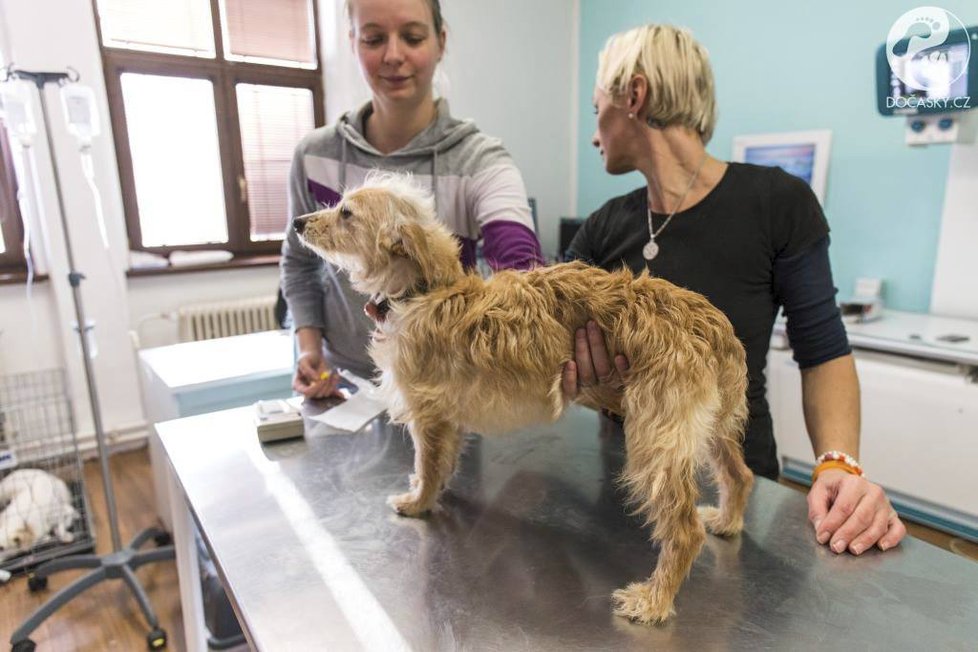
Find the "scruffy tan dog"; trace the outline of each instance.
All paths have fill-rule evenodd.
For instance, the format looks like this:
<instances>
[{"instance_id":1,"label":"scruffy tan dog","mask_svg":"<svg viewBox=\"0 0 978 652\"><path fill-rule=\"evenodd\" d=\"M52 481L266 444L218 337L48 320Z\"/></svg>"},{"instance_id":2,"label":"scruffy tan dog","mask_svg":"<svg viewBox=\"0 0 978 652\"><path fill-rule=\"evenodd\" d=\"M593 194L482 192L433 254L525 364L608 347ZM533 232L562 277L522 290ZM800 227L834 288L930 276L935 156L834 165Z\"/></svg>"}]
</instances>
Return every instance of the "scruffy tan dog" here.
<instances>
[{"instance_id":1,"label":"scruffy tan dog","mask_svg":"<svg viewBox=\"0 0 978 652\"><path fill-rule=\"evenodd\" d=\"M743 462L741 440L746 414L746 355L727 318L700 295L643 274L636 279L628 270L610 273L578 263L556 265L525 272L503 271L486 280L461 268L458 242L435 218L431 196L403 176L375 173L358 189L348 191L336 207L294 219L293 226L310 248L348 273L355 288L373 297L366 307L378 323L370 353L382 372L382 388L389 394L391 419L409 426L415 449L415 469L409 492L388 499L398 514L417 517L432 509L454 469L465 430L491 434L558 419L567 404L561 390L561 369L574 355L574 331L593 318L606 335L608 352L625 354L632 365L621 389L585 388L578 402L623 414L627 461L620 479L662 547L651 579L614 592L615 613L643 623L659 623L672 615L674 597L705 540L704 526L718 535L739 533L753 477ZM698 491L694 476L699 463L709 460L719 489L719 507L695 507Z\"/></svg>"}]
</instances>

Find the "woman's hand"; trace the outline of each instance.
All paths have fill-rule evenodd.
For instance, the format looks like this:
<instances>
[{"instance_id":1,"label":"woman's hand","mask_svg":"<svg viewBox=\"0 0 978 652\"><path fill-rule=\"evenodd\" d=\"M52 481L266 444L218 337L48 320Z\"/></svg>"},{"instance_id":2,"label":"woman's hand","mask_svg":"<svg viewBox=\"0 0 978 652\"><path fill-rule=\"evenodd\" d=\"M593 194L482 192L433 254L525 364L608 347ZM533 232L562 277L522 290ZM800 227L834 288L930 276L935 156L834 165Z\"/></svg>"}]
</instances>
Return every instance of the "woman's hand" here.
<instances>
[{"instance_id":1,"label":"woman's hand","mask_svg":"<svg viewBox=\"0 0 978 652\"><path fill-rule=\"evenodd\" d=\"M298 356L292 385L293 389L308 399L324 398L334 394L338 396L337 389L339 378L338 374L331 372L322 355L319 351L308 351L302 353Z\"/></svg>"},{"instance_id":2,"label":"woman's hand","mask_svg":"<svg viewBox=\"0 0 978 652\"><path fill-rule=\"evenodd\" d=\"M820 472L808 495L809 519L814 526L817 541L821 544L828 543L833 552L840 553L847 549L855 556L875 545L884 551L899 544L906 534L906 529L881 488L862 477L837 469L831 469Z\"/></svg>"},{"instance_id":3,"label":"woman's hand","mask_svg":"<svg viewBox=\"0 0 978 652\"><path fill-rule=\"evenodd\" d=\"M586 327L577 330L575 336L575 359L566 363L562 375L562 390L566 399L575 400L581 388L592 387L597 385L618 387L623 384L629 365L627 358L620 354L615 356L613 367L609 359L602 332L594 321L588 321Z\"/></svg>"}]
</instances>

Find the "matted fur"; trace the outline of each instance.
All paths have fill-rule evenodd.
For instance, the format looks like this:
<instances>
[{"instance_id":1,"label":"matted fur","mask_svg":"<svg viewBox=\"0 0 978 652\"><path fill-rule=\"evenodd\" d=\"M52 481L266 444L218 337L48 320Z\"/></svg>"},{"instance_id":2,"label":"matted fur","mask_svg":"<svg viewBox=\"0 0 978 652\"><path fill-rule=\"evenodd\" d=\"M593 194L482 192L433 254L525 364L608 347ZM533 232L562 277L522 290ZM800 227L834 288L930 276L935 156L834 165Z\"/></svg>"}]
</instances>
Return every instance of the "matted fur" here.
<instances>
[{"instance_id":1,"label":"matted fur","mask_svg":"<svg viewBox=\"0 0 978 652\"><path fill-rule=\"evenodd\" d=\"M747 414L745 352L726 317L701 296L644 273L636 278L627 270L611 273L579 263L497 273L487 280L462 270L455 239L434 217L430 196L403 175L370 175L362 187L348 191L336 207L295 219L305 244L350 273L353 286L366 294L384 294L392 308L373 336L371 354L382 373L382 388L388 397L392 420L408 425L415 447L415 470L408 493L390 498L391 507L404 516L419 516L432 509L456 465L464 430L490 434L558 419L566 405L561 389L562 368L574 355L574 332L591 318L602 328L609 353L626 355L632 365L622 387L585 388L577 401L623 414L627 460L620 479L662 548L651 578L614 592L615 613L645 623L658 623L672 615L674 597L705 540L704 528L726 536L739 532L753 479L743 460L741 441ZM719 506L697 508L696 468L708 461L719 488Z\"/></svg>"}]
</instances>

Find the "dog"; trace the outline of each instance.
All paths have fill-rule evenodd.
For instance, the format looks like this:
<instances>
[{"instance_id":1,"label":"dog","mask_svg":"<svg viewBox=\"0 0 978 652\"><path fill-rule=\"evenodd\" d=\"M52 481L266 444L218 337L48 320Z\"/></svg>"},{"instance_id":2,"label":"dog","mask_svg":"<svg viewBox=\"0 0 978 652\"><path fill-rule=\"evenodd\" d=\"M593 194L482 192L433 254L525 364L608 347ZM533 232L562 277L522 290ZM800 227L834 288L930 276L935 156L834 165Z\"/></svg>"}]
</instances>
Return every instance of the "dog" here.
<instances>
[{"instance_id":1,"label":"dog","mask_svg":"<svg viewBox=\"0 0 978 652\"><path fill-rule=\"evenodd\" d=\"M6 503L6 507L0 513L0 558L7 558L26 551L39 544L50 540L52 535L60 542L67 543L75 539L69 528L79 515L72 504L71 494L65 482L56 476L38 469L21 469L8 474L0 483L0 504Z\"/></svg>"},{"instance_id":2,"label":"dog","mask_svg":"<svg viewBox=\"0 0 978 652\"><path fill-rule=\"evenodd\" d=\"M743 459L741 443L747 415L745 353L728 319L702 296L643 273L636 278L628 269L610 273L579 262L497 273L487 279L462 270L457 240L436 220L431 195L403 175L371 173L363 186L346 192L337 206L293 219L293 227L307 247L349 274L353 287L371 298L364 309L377 321L370 352L381 373L381 392L387 397L391 421L408 425L416 455L408 493L390 497L388 502L400 515L418 517L430 511L455 468L464 430L490 434L557 420L568 404L561 390L562 369L574 355L574 332L592 318L605 334L609 354L624 354L631 364L622 385L585 387L576 401L624 415L626 461L620 480L661 548L652 577L613 592L614 613L644 624L658 624L674 614L674 598L704 542L706 530L728 536L740 532L753 478ZM696 469L708 461L719 489L719 506L697 507Z\"/></svg>"}]
</instances>

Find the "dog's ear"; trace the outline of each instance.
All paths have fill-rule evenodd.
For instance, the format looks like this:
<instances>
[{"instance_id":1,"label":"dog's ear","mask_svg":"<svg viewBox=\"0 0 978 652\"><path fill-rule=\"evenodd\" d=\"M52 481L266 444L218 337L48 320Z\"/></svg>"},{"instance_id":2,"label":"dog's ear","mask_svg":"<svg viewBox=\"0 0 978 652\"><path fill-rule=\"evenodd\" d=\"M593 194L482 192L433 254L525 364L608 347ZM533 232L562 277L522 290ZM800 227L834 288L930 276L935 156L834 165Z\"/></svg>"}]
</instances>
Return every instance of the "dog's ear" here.
<instances>
[{"instance_id":1,"label":"dog's ear","mask_svg":"<svg viewBox=\"0 0 978 652\"><path fill-rule=\"evenodd\" d=\"M392 199L395 218L395 232L387 248L392 255L405 258L415 263L425 284L431 286L452 282L461 271L458 255L458 242L434 219L433 206L426 206L407 197L396 196Z\"/></svg>"},{"instance_id":2,"label":"dog's ear","mask_svg":"<svg viewBox=\"0 0 978 652\"><path fill-rule=\"evenodd\" d=\"M423 269L426 256L427 245L424 227L416 222L404 220L398 226L396 240L392 243L391 250L394 255L402 256L416 261Z\"/></svg>"},{"instance_id":3,"label":"dog's ear","mask_svg":"<svg viewBox=\"0 0 978 652\"><path fill-rule=\"evenodd\" d=\"M386 231L382 231L377 234L377 249L393 257L406 257L407 255L399 235L396 231L392 233Z\"/></svg>"}]
</instances>

